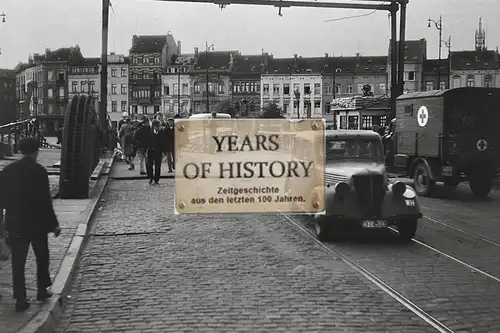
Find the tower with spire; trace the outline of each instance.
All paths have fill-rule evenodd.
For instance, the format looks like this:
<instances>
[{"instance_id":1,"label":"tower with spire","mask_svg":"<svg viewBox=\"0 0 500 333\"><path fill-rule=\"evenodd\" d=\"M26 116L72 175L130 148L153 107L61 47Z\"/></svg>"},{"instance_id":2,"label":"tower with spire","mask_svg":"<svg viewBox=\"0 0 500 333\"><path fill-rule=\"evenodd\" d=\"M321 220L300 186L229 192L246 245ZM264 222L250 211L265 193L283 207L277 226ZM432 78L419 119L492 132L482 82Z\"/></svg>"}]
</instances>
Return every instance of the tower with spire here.
<instances>
[{"instance_id":1,"label":"tower with spire","mask_svg":"<svg viewBox=\"0 0 500 333\"><path fill-rule=\"evenodd\" d=\"M476 51L487 51L485 41L486 35L484 30L482 27L482 18L479 18L479 26L475 33L475 47Z\"/></svg>"}]
</instances>

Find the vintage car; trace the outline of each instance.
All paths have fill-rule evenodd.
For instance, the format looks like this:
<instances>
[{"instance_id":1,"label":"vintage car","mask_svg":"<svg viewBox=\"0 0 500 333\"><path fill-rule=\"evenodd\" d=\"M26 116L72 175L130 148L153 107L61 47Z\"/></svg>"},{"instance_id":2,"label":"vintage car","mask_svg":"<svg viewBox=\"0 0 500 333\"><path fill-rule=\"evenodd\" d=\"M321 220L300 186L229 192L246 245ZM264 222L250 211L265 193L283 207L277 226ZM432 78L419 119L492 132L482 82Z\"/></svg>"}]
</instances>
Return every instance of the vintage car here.
<instances>
[{"instance_id":1,"label":"vintage car","mask_svg":"<svg viewBox=\"0 0 500 333\"><path fill-rule=\"evenodd\" d=\"M416 232L418 219L422 217L419 203L414 189L399 181L389 184L384 162L383 146L380 135L372 131L356 130L325 130L325 213L313 215L317 236L321 241L334 239L343 228L353 227L358 229L369 228L386 228L390 226L396 227L402 240L409 242ZM302 142L303 149L307 149L306 143Z\"/></svg>"}]
</instances>

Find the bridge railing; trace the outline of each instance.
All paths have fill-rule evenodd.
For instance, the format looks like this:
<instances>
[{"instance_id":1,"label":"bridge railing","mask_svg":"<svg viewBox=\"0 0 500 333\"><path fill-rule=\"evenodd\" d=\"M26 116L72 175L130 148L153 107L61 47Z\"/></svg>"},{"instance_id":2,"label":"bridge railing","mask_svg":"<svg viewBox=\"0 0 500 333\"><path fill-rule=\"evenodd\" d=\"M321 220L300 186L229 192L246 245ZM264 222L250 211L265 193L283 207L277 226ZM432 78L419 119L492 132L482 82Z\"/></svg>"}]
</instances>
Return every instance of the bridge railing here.
<instances>
[{"instance_id":1,"label":"bridge railing","mask_svg":"<svg viewBox=\"0 0 500 333\"><path fill-rule=\"evenodd\" d=\"M3 159L19 152L19 143L23 138L30 137L35 137L39 139L42 147L46 147L48 145L38 124L37 123L35 118L28 118L30 119L21 120L1 125L0 126L0 159Z\"/></svg>"}]
</instances>

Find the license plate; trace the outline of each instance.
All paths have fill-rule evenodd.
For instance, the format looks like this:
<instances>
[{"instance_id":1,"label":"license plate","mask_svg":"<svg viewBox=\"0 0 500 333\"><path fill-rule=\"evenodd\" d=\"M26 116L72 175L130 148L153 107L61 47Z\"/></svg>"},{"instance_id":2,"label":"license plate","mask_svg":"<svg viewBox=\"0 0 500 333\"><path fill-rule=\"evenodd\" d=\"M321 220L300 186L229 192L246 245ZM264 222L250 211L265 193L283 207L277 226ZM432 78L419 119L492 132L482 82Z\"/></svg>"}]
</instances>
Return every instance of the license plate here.
<instances>
[{"instance_id":1,"label":"license plate","mask_svg":"<svg viewBox=\"0 0 500 333\"><path fill-rule=\"evenodd\" d=\"M444 166L442 170L442 175L445 176L453 176L453 167L451 166Z\"/></svg>"},{"instance_id":2,"label":"license plate","mask_svg":"<svg viewBox=\"0 0 500 333\"><path fill-rule=\"evenodd\" d=\"M414 200L410 200L406 199L405 202L407 207L413 207L415 206L415 202Z\"/></svg>"},{"instance_id":3,"label":"license plate","mask_svg":"<svg viewBox=\"0 0 500 333\"><path fill-rule=\"evenodd\" d=\"M377 220L373 221L363 221L362 226L363 224L363 228L383 228L387 227L387 222L385 221L380 220Z\"/></svg>"}]
</instances>

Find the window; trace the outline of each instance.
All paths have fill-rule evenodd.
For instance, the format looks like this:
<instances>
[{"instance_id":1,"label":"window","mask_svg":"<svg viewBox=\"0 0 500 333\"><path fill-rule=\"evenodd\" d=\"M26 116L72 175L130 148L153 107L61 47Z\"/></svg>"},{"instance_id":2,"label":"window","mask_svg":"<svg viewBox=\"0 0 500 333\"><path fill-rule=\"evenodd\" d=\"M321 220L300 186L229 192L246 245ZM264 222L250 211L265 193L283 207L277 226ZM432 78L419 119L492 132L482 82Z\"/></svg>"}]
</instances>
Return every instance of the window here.
<instances>
[{"instance_id":1,"label":"window","mask_svg":"<svg viewBox=\"0 0 500 333\"><path fill-rule=\"evenodd\" d=\"M112 77L116 77L117 75L117 69L116 68L112 68L111 71L111 75Z\"/></svg>"},{"instance_id":2,"label":"window","mask_svg":"<svg viewBox=\"0 0 500 333\"><path fill-rule=\"evenodd\" d=\"M80 84L80 92L85 92L86 88L86 83L85 81L81 81Z\"/></svg>"},{"instance_id":3,"label":"window","mask_svg":"<svg viewBox=\"0 0 500 333\"><path fill-rule=\"evenodd\" d=\"M263 84L263 94L265 95L269 95L269 84Z\"/></svg>"},{"instance_id":4,"label":"window","mask_svg":"<svg viewBox=\"0 0 500 333\"><path fill-rule=\"evenodd\" d=\"M294 94L299 93L300 93L300 84L296 83L294 83L293 86Z\"/></svg>"},{"instance_id":5,"label":"window","mask_svg":"<svg viewBox=\"0 0 500 333\"><path fill-rule=\"evenodd\" d=\"M121 70L121 75L122 77L126 77L127 75L127 69L126 67L122 67Z\"/></svg>"},{"instance_id":6,"label":"window","mask_svg":"<svg viewBox=\"0 0 500 333\"><path fill-rule=\"evenodd\" d=\"M367 130L371 130L373 126L373 120L372 116L362 116L362 129Z\"/></svg>"},{"instance_id":7,"label":"window","mask_svg":"<svg viewBox=\"0 0 500 333\"><path fill-rule=\"evenodd\" d=\"M121 84L121 94L127 94L127 85L125 84Z\"/></svg>"},{"instance_id":8,"label":"window","mask_svg":"<svg viewBox=\"0 0 500 333\"><path fill-rule=\"evenodd\" d=\"M289 95L290 93L290 84L286 83L287 84L283 84L283 94L285 95Z\"/></svg>"},{"instance_id":9,"label":"window","mask_svg":"<svg viewBox=\"0 0 500 333\"><path fill-rule=\"evenodd\" d=\"M123 112L127 111L127 102L125 101L121 101L121 111Z\"/></svg>"},{"instance_id":10,"label":"window","mask_svg":"<svg viewBox=\"0 0 500 333\"><path fill-rule=\"evenodd\" d=\"M489 73L488 75L485 75L484 80L484 87L493 87L492 77Z\"/></svg>"},{"instance_id":11,"label":"window","mask_svg":"<svg viewBox=\"0 0 500 333\"><path fill-rule=\"evenodd\" d=\"M61 115L65 114L65 105L60 105L59 112Z\"/></svg>"},{"instance_id":12,"label":"window","mask_svg":"<svg viewBox=\"0 0 500 333\"><path fill-rule=\"evenodd\" d=\"M415 81L415 72L413 71L407 71L409 72L404 72L404 80L407 81Z\"/></svg>"},{"instance_id":13,"label":"window","mask_svg":"<svg viewBox=\"0 0 500 333\"><path fill-rule=\"evenodd\" d=\"M176 83L174 84L173 85L173 95L178 95L179 93L179 87L177 83Z\"/></svg>"},{"instance_id":14,"label":"window","mask_svg":"<svg viewBox=\"0 0 500 333\"><path fill-rule=\"evenodd\" d=\"M54 79L54 72L52 71L48 71L47 73L48 77L48 81L53 81Z\"/></svg>"},{"instance_id":15,"label":"window","mask_svg":"<svg viewBox=\"0 0 500 333\"><path fill-rule=\"evenodd\" d=\"M238 85L235 83L233 83L233 91L234 93L238 92Z\"/></svg>"},{"instance_id":16,"label":"window","mask_svg":"<svg viewBox=\"0 0 500 333\"><path fill-rule=\"evenodd\" d=\"M457 75L453 77L453 88L457 88L461 86L461 77Z\"/></svg>"},{"instance_id":17,"label":"window","mask_svg":"<svg viewBox=\"0 0 500 333\"><path fill-rule=\"evenodd\" d=\"M64 81L65 77L64 72L60 71L58 73L58 80L60 81Z\"/></svg>"},{"instance_id":18,"label":"window","mask_svg":"<svg viewBox=\"0 0 500 333\"><path fill-rule=\"evenodd\" d=\"M48 91L48 97L51 98L53 97L53 89L52 88L48 88L47 93Z\"/></svg>"},{"instance_id":19,"label":"window","mask_svg":"<svg viewBox=\"0 0 500 333\"><path fill-rule=\"evenodd\" d=\"M198 82L195 82L194 85L194 91L195 93L199 93L200 91L200 87Z\"/></svg>"},{"instance_id":20,"label":"window","mask_svg":"<svg viewBox=\"0 0 500 333\"><path fill-rule=\"evenodd\" d=\"M347 84L347 89L346 93L348 94L352 94L353 92L353 86L354 85L350 84L348 86Z\"/></svg>"},{"instance_id":21,"label":"window","mask_svg":"<svg viewBox=\"0 0 500 333\"><path fill-rule=\"evenodd\" d=\"M170 96L170 89L169 85L164 85L164 94L168 96L169 94Z\"/></svg>"},{"instance_id":22,"label":"window","mask_svg":"<svg viewBox=\"0 0 500 333\"><path fill-rule=\"evenodd\" d=\"M89 92L95 92L95 82L93 81L89 81Z\"/></svg>"},{"instance_id":23,"label":"window","mask_svg":"<svg viewBox=\"0 0 500 333\"><path fill-rule=\"evenodd\" d=\"M304 94L309 95L307 94L311 94L311 87L309 83L305 83L304 86Z\"/></svg>"},{"instance_id":24,"label":"window","mask_svg":"<svg viewBox=\"0 0 500 333\"><path fill-rule=\"evenodd\" d=\"M288 113L289 109L289 105L288 103L284 103L283 106L283 111L284 113Z\"/></svg>"},{"instance_id":25,"label":"window","mask_svg":"<svg viewBox=\"0 0 500 333\"><path fill-rule=\"evenodd\" d=\"M142 64L143 62L143 58L140 56L138 56L137 59L137 64Z\"/></svg>"},{"instance_id":26,"label":"window","mask_svg":"<svg viewBox=\"0 0 500 333\"><path fill-rule=\"evenodd\" d=\"M159 105L155 105L154 108L154 112L156 113L160 112L160 106Z\"/></svg>"},{"instance_id":27,"label":"window","mask_svg":"<svg viewBox=\"0 0 500 333\"><path fill-rule=\"evenodd\" d=\"M326 114L330 114L331 112L331 110L330 103L326 103L324 107L324 113Z\"/></svg>"},{"instance_id":28,"label":"window","mask_svg":"<svg viewBox=\"0 0 500 333\"><path fill-rule=\"evenodd\" d=\"M384 83L379 83L379 88L380 94L385 95L386 93L386 84Z\"/></svg>"},{"instance_id":29,"label":"window","mask_svg":"<svg viewBox=\"0 0 500 333\"><path fill-rule=\"evenodd\" d=\"M75 93L78 91L78 86L77 82L72 82L72 92Z\"/></svg>"},{"instance_id":30,"label":"window","mask_svg":"<svg viewBox=\"0 0 500 333\"><path fill-rule=\"evenodd\" d=\"M362 91L364 84L360 83L358 83L357 86L357 94L363 94L363 89Z\"/></svg>"},{"instance_id":31,"label":"window","mask_svg":"<svg viewBox=\"0 0 500 333\"><path fill-rule=\"evenodd\" d=\"M148 113L147 110L148 112L148 107L146 106L142 106L142 112L143 114L147 114Z\"/></svg>"},{"instance_id":32,"label":"window","mask_svg":"<svg viewBox=\"0 0 500 333\"><path fill-rule=\"evenodd\" d=\"M117 101L112 101L112 112L116 112L118 111L117 106Z\"/></svg>"},{"instance_id":33,"label":"window","mask_svg":"<svg viewBox=\"0 0 500 333\"><path fill-rule=\"evenodd\" d=\"M342 85L340 84L336 84L335 91L336 94L342 94Z\"/></svg>"},{"instance_id":34,"label":"window","mask_svg":"<svg viewBox=\"0 0 500 333\"><path fill-rule=\"evenodd\" d=\"M111 94L117 94L117 86L116 84L112 84L111 87Z\"/></svg>"},{"instance_id":35,"label":"window","mask_svg":"<svg viewBox=\"0 0 500 333\"><path fill-rule=\"evenodd\" d=\"M474 76L470 75L468 77L467 75L466 83L466 87L474 87Z\"/></svg>"},{"instance_id":36,"label":"window","mask_svg":"<svg viewBox=\"0 0 500 333\"><path fill-rule=\"evenodd\" d=\"M280 85L278 84L273 84L273 95L275 95L279 96L280 92Z\"/></svg>"},{"instance_id":37,"label":"window","mask_svg":"<svg viewBox=\"0 0 500 333\"><path fill-rule=\"evenodd\" d=\"M324 84L324 93L327 94L331 94L332 92L332 85L328 84Z\"/></svg>"},{"instance_id":38,"label":"window","mask_svg":"<svg viewBox=\"0 0 500 333\"><path fill-rule=\"evenodd\" d=\"M320 95L321 93L321 84L319 83L315 83L314 86L314 94L316 95Z\"/></svg>"},{"instance_id":39,"label":"window","mask_svg":"<svg viewBox=\"0 0 500 333\"><path fill-rule=\"evenodd\" d=\"M65 95L65 91L63 86L60 86L59 89L59 97L63 98Z\"/></svg>"},{"instance_id":40,"label":"window","mask_svg":"<svg viewBox=\"0 0 500 333\"><path fill-rule=\"evenodd\" d=\"M189 95L189 88L188 83L183 83L182 86L182 95Z\"/></svg>"},{"instance_id":41,"label":"window","mask_svg":"<svg viewBox=\"0 0 500 333\"><path fill-rule=\"evenodd\" d=\"M314 101L314 113L317 114L321 114L321 102L319 101Z\"/></svg>"},{"instance_id":42,"label":"window","mask_svg":"<svg viewBox=\"0 0 500 333\"><path fill-rule=\"evenodd\" d=\"M434 82L432 81L426 81L426 91L429 91L434 90Z\"/></svg>"},{"instance_id":43,"label":"window","mask_svg":"<svg viewBox=\"0 0 500 333\"><path fill-rule=\"evenodd\" d=\"M446 88L446 83L443 81L441 81L440 84L440 90L445 90Z\"/></svg>"},{"instance_id":44,"label":"window","mask_svg":"<svg viewBox=\"0 0 500 333\"><path fill-rule=\"evenodd\" d=\"M221 82L218 85L218 93L220 94L224 94L225 90L224 92L224 84L225 83ZM248 87L248 82L247 85Z\"/></svg>"},{"instance_id":45,"label":"window","mask_svg":"<svg viewBox=\"0 0 500 333\"><path fill-rule=\"evenodd\" d=\"M214 90L214 88L213 83L208 83L208 92L213 92ZM174 90L175 92L175 89Z\"/></svg>"},{"instance_id":46,"label":"window","mask_svg":"<svg viewBox=\"0 0 500 333\"><path fill-rule=\"evenodd\" d=\"M48 104L48 113L49 115L54 114L54 105L52 104Z\"/></svg>"}]
</instances>

